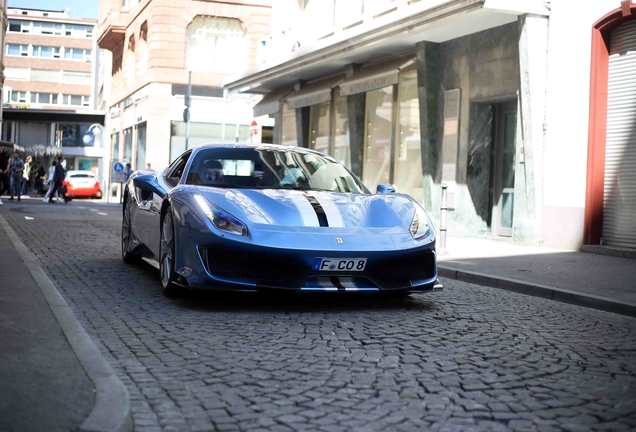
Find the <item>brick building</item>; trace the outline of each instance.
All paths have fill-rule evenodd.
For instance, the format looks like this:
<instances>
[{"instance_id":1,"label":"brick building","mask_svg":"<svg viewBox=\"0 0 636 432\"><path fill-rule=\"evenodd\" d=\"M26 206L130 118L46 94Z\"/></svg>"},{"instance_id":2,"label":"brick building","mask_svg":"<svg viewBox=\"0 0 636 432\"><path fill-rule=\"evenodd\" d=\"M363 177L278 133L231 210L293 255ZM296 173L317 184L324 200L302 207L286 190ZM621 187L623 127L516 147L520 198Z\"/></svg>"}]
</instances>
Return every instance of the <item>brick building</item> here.
<instances>
[{"instance_id":1,"label":"brick building","mask_svg":"<svg viewBox=\"0 0 636 432\"><path fill-rule=\"evenodd\" d=\"M97 90L98 106L108 110L106 127L110 135L110 161L130 162L134 169L143 169L148 162L158 169L167 166L172 159L189 147L203 142L226 141L249 141L252 117L253 95L246 95L233 98L225 97L220 82L232 74L256 65L256 53L258 40L269 34L270 7L268 1L214 1L186 0L179 2L168 0L99 0L98 44L101 49L109 51L101 59L100 82ZM191 71L191 114L188 129L184 120L184 108L189 76Z\"/></svg>"},{"instance_id":2,"label":"brick building","mask_svg":"<svg viewBox=\"0 0 636 432\"><path fill-rule=\"evenodd\" d=\"M104 114L93 110L92 102L94 53L94 32L96 21L91 19L75 19L70 17L67 11L42 10L8 7L7 12L7 28L4 47L4 70L5 80L2 94L4 113L2 139L16 144L16 149L34 156L40 163L48 165L54 156L63 154L67 161L67 168L99 170L103 151L98 134L93 132L103 124Z\"/></svg>"}]
</instances>

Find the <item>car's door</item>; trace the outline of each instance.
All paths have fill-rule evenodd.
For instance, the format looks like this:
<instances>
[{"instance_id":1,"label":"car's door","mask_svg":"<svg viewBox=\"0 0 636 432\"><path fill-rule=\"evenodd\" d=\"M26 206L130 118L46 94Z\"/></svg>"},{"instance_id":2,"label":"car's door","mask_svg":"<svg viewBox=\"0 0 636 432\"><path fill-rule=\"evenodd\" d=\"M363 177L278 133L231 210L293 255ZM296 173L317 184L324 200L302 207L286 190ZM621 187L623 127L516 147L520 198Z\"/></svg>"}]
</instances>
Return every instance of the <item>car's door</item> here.
<instances>
[{"instance_id":1,"label":"car's door","mask_svg":"<svg viewBox=\"0 0 636 432\"><path fill-rule=\"evenodd\" d=\"M191 152L191 150L179 156L164 172L162 177L160 173L144 174L138 178L146 180L136 182L135 186L137 190L138 202L137 216L139 232L143 237L143 241L155 257L159 257L160 229L160 214L161 208L165 195L178 184L183 173Z\"/></svg>"}]
</instances>

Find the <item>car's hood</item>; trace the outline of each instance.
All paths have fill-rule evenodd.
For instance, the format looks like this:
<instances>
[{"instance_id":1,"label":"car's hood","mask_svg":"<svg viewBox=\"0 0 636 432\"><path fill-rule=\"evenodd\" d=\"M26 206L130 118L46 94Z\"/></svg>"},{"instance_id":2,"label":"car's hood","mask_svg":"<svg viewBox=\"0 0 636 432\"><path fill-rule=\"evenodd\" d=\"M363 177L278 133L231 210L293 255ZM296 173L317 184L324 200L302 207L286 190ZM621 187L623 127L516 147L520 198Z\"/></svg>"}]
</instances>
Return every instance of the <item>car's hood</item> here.
<instances>
[{"instance_id":1,"label":"car's hood","mask_svg":"<svg viewBox=\"0 0 636 432\"><path fill-rule=\"evenodd\" d=\"M320 214L324 213L329 227L338 228L393 228L400 232L406 232L415 213L414 203L409 197L398 194L374 195L340 193L320 191L306 191L283 189L228 189L208 187L197 187L207 200L252 227L259 224L262 228L279 226L284 227L321 227L320 218L324 220Z\"/></svg>"}]
</instances>

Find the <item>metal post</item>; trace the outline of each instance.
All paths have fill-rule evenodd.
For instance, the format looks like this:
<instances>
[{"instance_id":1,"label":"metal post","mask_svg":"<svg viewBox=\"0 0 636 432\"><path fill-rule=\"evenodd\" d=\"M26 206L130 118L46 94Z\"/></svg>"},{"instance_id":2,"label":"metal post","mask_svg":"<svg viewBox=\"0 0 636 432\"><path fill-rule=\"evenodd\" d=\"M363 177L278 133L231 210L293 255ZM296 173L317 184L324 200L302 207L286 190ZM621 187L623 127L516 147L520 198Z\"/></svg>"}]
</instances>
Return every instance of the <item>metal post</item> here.
<instances>
[{"instance_id":1,"label":"metal post","mask_svg":"<svg viewBox=\"0 0 636 432\"><path fill-rule=\"evenodd\" d=\"M440 210L441 208L440 227L440 249L441 253L446 251L446 232L447 230L446 225L447 209L448 211L447 204L447 190L448 186L446 183L442 183L441 186L442 190L441 201L441 205Z\"/></svg>"},{"instance_id":2,"label":"metal post","mask_svg":"<svg viewBox=\"0 0 636 432\"><path fill-rule=\"evenodd\" d=\"M191 71L189 71L188 84L187 88L187 92L185 100L185 104L186 108L184 110L184 120L186 124L185 149L188 150L189 138L189 126L190 118L191 96Z\"/></svg>"}]
</instances>

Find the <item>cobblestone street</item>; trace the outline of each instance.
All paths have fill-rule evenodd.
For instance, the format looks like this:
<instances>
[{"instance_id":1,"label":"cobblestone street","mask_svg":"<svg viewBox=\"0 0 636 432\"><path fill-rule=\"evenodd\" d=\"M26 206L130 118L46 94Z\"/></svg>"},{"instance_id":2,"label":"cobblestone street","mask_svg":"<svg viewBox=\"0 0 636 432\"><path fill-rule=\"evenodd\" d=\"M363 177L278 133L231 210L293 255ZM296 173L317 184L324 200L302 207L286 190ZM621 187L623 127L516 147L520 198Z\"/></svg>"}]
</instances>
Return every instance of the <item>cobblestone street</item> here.
<instances>
[{"instance_id":1,"label":"cobblestone street","mask_svg":"<svg viewBox=\"0 0 636 432\"><path fill-rule=\"evenodd\" d=\"M159 272L147 264L125 265L120 256L121 205L76 200L67 205L51 205L33 200L4 206L1 212L30 250L127 387L130 394L135 431L320 431L433 430L456 431L627 431L636 429L636 319L462 282L443 280L444 292L401 299L351 295L310 296L222 295L205 292L186 293L173 299L162 296Z\"/></svg>"}]
</instances>

